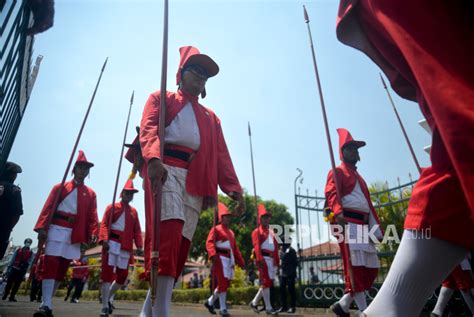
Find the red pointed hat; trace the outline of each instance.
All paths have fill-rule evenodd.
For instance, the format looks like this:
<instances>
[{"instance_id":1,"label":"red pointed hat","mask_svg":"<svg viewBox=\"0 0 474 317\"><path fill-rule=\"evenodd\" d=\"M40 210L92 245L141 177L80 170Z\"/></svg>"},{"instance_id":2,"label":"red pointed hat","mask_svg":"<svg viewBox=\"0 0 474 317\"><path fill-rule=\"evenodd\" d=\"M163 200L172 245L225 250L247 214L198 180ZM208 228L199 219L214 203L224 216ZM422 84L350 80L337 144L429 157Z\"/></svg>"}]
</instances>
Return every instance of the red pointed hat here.
<instances>
[{"instance_id":1,"label":"red pointed hat","mask_svg":"<svg viewBox=\"0 0 474 317\"><path fill-rule=\"evenodd\" d=\"M219 70L219 67L215 61L207 55L201 54L199 50L195 47L191 46L184 46L179 49L180 55L180 60L179 65L176 76L176 84L178 85L181 80L182 71L186 66L191 65L199 65L205 69L209 77L212 77L218 74ZM203 99L206 95L205 89L202 93Z\"/></svg>"},{"instance_id":2,"label":"red pointed hat","mask_svg":"<svg viewBox=\"0 0 474 317\"><path fill-rule=\"evenodd\" d=\"M218 202L218 217L219 221L221 221L223 216L226 215L232 215L232 214L228 209L226 205L220 202Z\"/></svg>"},{"instance_id":3,"label":"red pointed hat","mask_svg":"<svg viewBox=\"0 0 474 317\"><path fill-rule=\"evenodd\" d=\"M261 203L261 204L258 205L258 216L259 220L262 216L266 215L270 215L271 217L271 213L266 210L265 205Z\"/></svg>"},{"instance_id":4,"label":"red pointed hat","mask_svg":"<svg viewBox=\"0 0 474 317\"><path fill-rule=\"evenodd\" d=\"M341 161L343 157L342 154L342 148L350 144L353 144L358 148L362 147L366 145L366 141L362 141L354 140L352 136L348 130L343 128L339 128L338 127L337 132L339 136L339 153Z\"/></svg>"},{"instance_id":5,"label":"red pointed hat","mask_svg":"<svg viewBox=\"0 0 474 317\"><path fill-rule=\"evenodd\" d=\"M83 151L81 150L79 150L79 153L75 163L75 165L79 164L88 166L90 168L94 166L94 164L88 161Z\"/></svg>"},{"instance_id":6,"label":"red pointed hat","mask_svg":"<svg viewBox=\"0 0 474 317\"><path fill-rule=\"evenodd\" d=\"M137 194L138 190L134 188L132 179L129 179L125 184L124 189L123 187L123 191L130 191Z\"/></svg>"}]
</instances>

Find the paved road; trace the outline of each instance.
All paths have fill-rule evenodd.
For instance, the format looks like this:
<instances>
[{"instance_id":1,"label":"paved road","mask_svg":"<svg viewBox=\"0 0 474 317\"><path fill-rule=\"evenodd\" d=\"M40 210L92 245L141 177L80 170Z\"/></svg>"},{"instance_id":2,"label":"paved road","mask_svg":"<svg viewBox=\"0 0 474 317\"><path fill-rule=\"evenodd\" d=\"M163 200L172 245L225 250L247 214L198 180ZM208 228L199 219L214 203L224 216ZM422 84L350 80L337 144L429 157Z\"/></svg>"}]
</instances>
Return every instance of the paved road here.
<instances>
[{"instance_id":1,"label":"paved road","mask_svg":"<svg viewBox=\"0 0 474 317\"><path fill-rule=\"evenodd\" d=\"M100 316L101 305L95 301L82 301L77 304L72 304L68 302L64 302L61 298L54 298L53 302L54 308L54 313L55 317L79 317ZM0 300L0 317L22 317L24 316L31 317L40 304L30 302L28 298L20 295L16 303ZM208 312L203 306L194 304L173 304L171 317L208 317L212 316ZM141 302L135 302L117 301L113 317L123 317L138 316L141 309ZM300 310L297 314L280 314L280 316L297 317L304 317L308 316L319 317L329 317L333 315L326 314L324 310L308 310L304 311ZM255 314L244 306L238 306L229 309L231 316L236 317L258 316L262 317L267 314Z\"/></svg>"}]
</instances>

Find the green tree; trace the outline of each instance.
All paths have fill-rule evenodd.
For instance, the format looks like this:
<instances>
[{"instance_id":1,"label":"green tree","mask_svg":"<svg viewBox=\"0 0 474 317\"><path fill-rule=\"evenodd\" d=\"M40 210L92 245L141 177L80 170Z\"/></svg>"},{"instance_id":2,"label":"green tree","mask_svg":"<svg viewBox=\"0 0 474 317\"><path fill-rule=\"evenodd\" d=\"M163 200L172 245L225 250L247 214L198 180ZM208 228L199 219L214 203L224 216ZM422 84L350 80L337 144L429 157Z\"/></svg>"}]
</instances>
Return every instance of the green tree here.
<instances>
[{"instance_id":1,"label":"green tree","mask_svg":"<svg viewBox=\"0 0 474 317\"><path fill-rule=\"evenodd\" d=\"M380 220L382 228L385 230L389 225L394 225L396 229L397 235L401 238L403 231L404 222L408 205L408 200L411 196L411 188L405 188L399 192L389 191L388 183L383 183L380 182L374 183L369 187L369 192L370 192ZM397 250L399 244L381 244L379 247L381 251ZM383 207L376 207L381 206Z\"/></svg>"}]
</instances>

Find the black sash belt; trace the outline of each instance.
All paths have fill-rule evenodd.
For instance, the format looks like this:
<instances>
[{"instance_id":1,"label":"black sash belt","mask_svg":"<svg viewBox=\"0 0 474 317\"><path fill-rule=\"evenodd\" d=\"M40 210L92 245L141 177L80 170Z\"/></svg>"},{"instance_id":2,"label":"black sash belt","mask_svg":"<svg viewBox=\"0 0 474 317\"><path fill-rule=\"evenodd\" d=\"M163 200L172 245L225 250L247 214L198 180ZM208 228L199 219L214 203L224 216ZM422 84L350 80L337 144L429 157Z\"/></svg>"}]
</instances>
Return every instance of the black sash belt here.
<instances>
[{"instance_id":1,"label":"black sash belt","mask_svg":"<svg viewBox=\"0 0 474 317\"><path fill-rule=\"evenodd\" d=\"M190 153L186 153L186 152L174 149L166 149L165 147L164 151L164 155L167 156L179 159L185 162L189 162L191 155Z\"/></svg>"}]
</instances>

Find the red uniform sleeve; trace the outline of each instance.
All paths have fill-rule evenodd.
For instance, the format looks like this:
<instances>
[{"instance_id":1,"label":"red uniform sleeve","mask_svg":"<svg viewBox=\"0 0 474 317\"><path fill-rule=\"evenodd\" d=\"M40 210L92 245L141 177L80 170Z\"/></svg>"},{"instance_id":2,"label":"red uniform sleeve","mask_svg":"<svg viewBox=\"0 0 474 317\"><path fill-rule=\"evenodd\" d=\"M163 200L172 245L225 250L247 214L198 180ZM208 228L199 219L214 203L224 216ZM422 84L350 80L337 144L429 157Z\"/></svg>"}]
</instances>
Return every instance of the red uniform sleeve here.
<instances>
[{"instance_id":1,"label":"red uniform sleeve","mask_svg":"<svg viewBox=\"0 0 474 317\"><path fill-rule=\"evenodd\" d=\"M134 224L134 239L136 247L140 249L143 249L143 243L141 231L141 228L138 216L136 209L133 208Z\"/></svg>"},{"instance_id":2,"label":"red uniform sleeve","mask_svg":"<svg viewBox=\"0 0 474 317\"><path fill-rule=\"evenodd\" d=\"M216 255L215 240L214 234L215 230L215 227L212 227L210 231L207 238L206 243L206 251L207 249L209 259Z\"/></svg>"},{"instance_id":3,"label":"red uniform sleeve","mask_svg":"<svg viewBox=\"0 0 474 317\"><path fill-rule=\"evenodd\" d=\"M235 239L234 233L232 238L234 239L233 247L234 245L233 252L235 258L236 264L242 268L244 268L245 264L245 262L243 258L239 248Z\"/></svg>"},{"instance_id":4,"label":"red uniform sleeve","mask_svg":"<svg viewBox=\"0 0 474 317\"><path fill-rule=\"evenodd\" d=\"M254 249L256 258L256 262L259 263L263 261L263 257L261 251L261 246L259 236L258 228L252 232L252 242Z\"/></svg>"},{"instance_id":5,"label":"red uniform sleeve","mask_svg":"<svg viewBox=\"0 0 474 317\"><path fill-rule=\"evenodd\" d=\"M58 184L54 186L49 195L38 218L37 222L34 228L35 232L41 229L47 229L47 228L49 224L48 222L53 211L53 206L55 198L60 186L60 184Z\"/></svg>"},{"instance_id":6,"label":"red uniform sleeve","mask_svg":"<svg viewBox=\"0 0 474 317\"><path fill-rule=\"evenodd\" d=\"M225 140L220 122L220 121L216 116L217 132L218 168L218 182L219 186L224 193L228 194L231 192L235 192L242 193L242 189L235 171Z\"/></svg>"},{"instance_id":7,"label":"red uniform sleeve","mask_svg":"<svg viewBox=\"0 0 474 317\"><path fill-rule=\"evenodd\" d=\"M142 116L140 128L140 140L142 155L146 163L153 158L160 158L160 143L158 131L159 117L159 109L160 99L153 94L149 96L149 97L145 105L144 110Z\"/></svg>"},{"instance_id":8,"label":"red uniform sleeve","mask_svg":"<svg viewBox=\"0 0 474 317\"><path fill-rule=\"evenodd\" d=\"M99 242L107 241L108 239L108 232L110 215L111 209L111 205L108 205L104 213L102 220L100 224L99 237Z\"/></svg>"},{"instance_id":9,"label":"red uniform sleeve","mask_svg":"<svg viewBox=\"0 0 474 317\"><path fill-rule=\"evenodd\" d=\"M88 223L88 233L90 238L93 235L98 236L99 234L99 228L97 210L97 202L96 195L93 191L92 194L92 201L91 201L89 206Z\"/></svg>"},{"instance_id":10,"label":"red uniform sleeve","mask_svg":"<svg viewBox=\"0 0 474 317\"><path fill-rule=\"evenodd\" d=\"M325 190L325 195L327 202L328 207L334 212L334 215L337 215L341 213L343 209L341 204L337 196L336 192L336 188L333 176L333 172L331 169L328 174L327 179ZM339 169L336 169L338 177L337 176L339 187L340 188L342 188L341 178Z\"/></svg>"}]
</instances>

